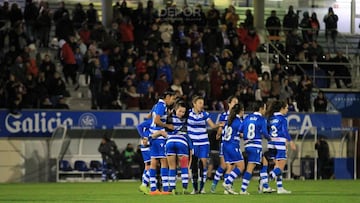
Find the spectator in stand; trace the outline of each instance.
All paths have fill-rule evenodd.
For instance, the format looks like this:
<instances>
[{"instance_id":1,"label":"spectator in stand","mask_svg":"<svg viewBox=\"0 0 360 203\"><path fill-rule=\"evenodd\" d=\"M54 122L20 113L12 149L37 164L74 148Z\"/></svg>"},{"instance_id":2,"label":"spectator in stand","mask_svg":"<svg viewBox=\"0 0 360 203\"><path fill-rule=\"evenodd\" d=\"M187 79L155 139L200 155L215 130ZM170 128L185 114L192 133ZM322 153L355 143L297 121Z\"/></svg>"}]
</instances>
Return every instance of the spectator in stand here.
<instances>
[{"instance_id":1,"label":"spectator in stand","mask_svg":"<svg viewBox=\"0 0 360 203\"><path fill-rule=\"evenodd\" d=\"M98 93L97 98L97 104L100 109L121 109L121 105L117 100L117 95L112 92L111 90L111 86L109 82L107 82L103 85L102 90L102 91Z\"/></svg>"},{"instance_id":2,"label":"spectator in stand","mask_svg":"<svg viewBox=\"0 0 360 203\"><path fill-rule=\"evenodd\" d=\"M156 94L161 95L169 88L169 83L167 81L166 76L167 78L166 74L162 73L163 74L160 74L159 78L155 81L154 85L154 89L156 93Z\"/></svg>"},{"instance_id":3,"label":"spectator in stand","mask_svg":"<svg viewBox=\"0 0 360 203\"><path fill-rule=\"evenodd\" d=\"M35 37L37 34L36 25L36 21L39 14L39 10L36 5L36 3L31 0L26 0L24 12L24 17L26 29L27 36L28 36L30 41L33 42L35 42Z\"/></svg>"},{"instance_id":4,"label":"spectator in stand","mask_svg":"<svg viewBox=\"0 0 360 203\"><path fill-rule=\"evenodd\" d=\"M330 88L331 79L334 75L335 71L335 66L336 66L332 58L331 57L330 53L325 53L321 59L320 61L324 63L325 64L320 64L320 68L324 70L326 75L326 80L327 80L326 84L327 84L326 88Z\"/></svg>"},{"instance_id":5,"label":"spectator in stand","mask_svg":"<svg viewBox=\"0 0 360 203\"><path fill-rule=\"evenodd\" d=\"M320 24L317 18L317 14L314 12L313 12L310 19L310 22L312 30L312 41L316 41L318 37L320 29Z\"/></svg>"},{"instance_id":6,"label":"spectator in stand","mask_svg":"<svg viewBox=\"0 0 360 203\"><path fill-rule=\"evenodd\" d=\"M336 56L337 57L333 58L333 62L335 62L334 67L334 76L337 88L341 88L342 86L340 81L343 81L344 85L348 88L352 88L352 78L347 64L351 65L350 64L349 60L343 55L343 52L339 51ZM341 64L335 64L337 63L343 63Z\"/></svg>"},{"instance_id":7,"label":"spectator in stand","mask_svg":"<svg viewBox=\"0 0 360 203\"><path fill-rule=\"evenodd\" d=\"M257 88L258 79L258 75L257 75L256 71L253 66L250 65L247 69L247 71L245 73L245 78L249 83L251 86L252 87L255 89Z\"/></svg>"},{"instance_id":8,"label":"spectator in stand","mask_svg":"<svg viewBox=\"0 0 360 203\"><path fill-rule=\"evenodd\" d=\"M41 6L39 13L39 17L38 15L36 26L37 25L39 40L39 47L42 47L47 48L49 45L49 41L51 26L51 18L49 8L48 10L45 6Z\"/></svg>"},{"instance_id":9,"label":"spectator in stand","mask_svg":"<svg viewBox=\"0 0 360 203\"><path fill-rule=\"evenodd\" d=\"M217 29L219 25L220 16L220 12L219 10L215 8L215 3L213 3L215 2L211 3L210 8L207 13L207 23L209 24L207 24L210 29Z\"/></svg>"},{"instance_id":10,"label":"spectator in stand","mask_svg":"<svg viewBox=\"0 0 360 203\"><path fill-rule=\"evenodd\" d=\"M257 74L260 75L262 74L262 63L258 56L257 56L256 52L251 52L250 55L250 65L253 66Z\"/></svg>"},{"instance_id":11,"label":"spectator in stand","mask_svg":"<svg viewBox=\"0 0 360 203\"><path fill-rule=\"evenodd\" d=\"M91 33L89 29L88 28L87 24L86 22L82 24L80 29L78 30L78 34L80 37L80 38L84 44L85 43L88 46L90 46L90 37Z\"/></svg>"},{"instance_id":12,"label":"spectator in stand","mask_svg":"<svg viewBox=\"0 0 360 203\"><path fill-rule=\"evenodd\" d=\"M312 86L313 86L312 82L308 76L306 74L302 76L300 81L298 84L298 92L296 101L297 101L299 112L308 112L311 107L310 98L312 90Z\"/></svg>"},{"instance_id":13,"label":"spectator in stand","mask_svg":"<svg viewBox=\"0 0 360 203\"><path fill-rule=\"evenodd\" d=\"M312 41L312 31L310 17L308 12L306 11L304 12L303 13L303 18L300 23L299 26L302 30L302 33L303 41L307 43Z\"/></svg>"},{"instance_id":14,"label":"spectator in stand","mask_svg":"<svg viewBox=\"0 0 360 203\"><path fill-rule=\"evenodd\" d=\"M77 30L78 30L82 27L83 23L87 20L87 16L85 12L81 3L79 3L75 5L75 8L72 15L72 19L74 24L74 28Z\"/></svg>"},{"instance_id":15,"label":"spectator in stand","mask_svg":"<svg viewBox=\"0 0 360 203\"><path fill-rule=\"evenodd\" d=\"M126 17L125 16L119 26L119 29L121 37L121 41L124 45L124 48L125 50L133 46L134 40L134 27L130 18Z\"/></svg>"},{"instance_id":16,"label":"spectator in stand","mask_svg":"<svg viewBox=\"0 0 360 203\"><path fill-rule=\"evenodd\" d=\"M289 80L286 78L284 78L282 83L281 86L279 98L279 100L284 101L285 101L289 98L293 96L293 91L291 87L289 85Z\"/></svg>"},{"instance_id":17,"label":"spectator in stand","mask_svg":"<svg viewBox=\"0 0 360 203\"><path fill-rule=\"evenodd\" d=\"M318 94L313 103L315 112L327 112L327 106L328 102L325 96L323 91L319 91Z\"/></svg>"},{"instance_id":18,"label":"spectator in stand","mask_svg":"<svg viewBox=\"0 0 360 203\"><path fill-rule=\"evenodd\" d=\"M238 23L238 22L240 19L239 15L237 13L236 15L236 10L234 6L233 5L229 5L228 9L225 15L225 20L227 25L228 24L230 23L234 26L232 27L237 27Z\"/></svg>"},{"instance_id":19,"label":"spectator in stand","mask_svg":"<svg viewBox=\"0 0 360 203\"><path fill-rule=\"evenodd\" d=\"M63 39L62 38L59 42L60 54L61 61L63 65L63 72L65 79L66 83L69 83L69 79L73 80L72 81L72 84L75 85L77 84L76 77L77 64L76 63L75 55L69 44Z\"/></svg>"},{"instance_id":20,"label":"spectator in stand","mask_svg":"<svg viewBox=\"0 0 360 203\"><path fill-rule=\"evenodd\" d=\"M248 33L245 39L245 43L244 43L246 47L246 51L249 53L256 52L260 44L260 40L259 36L256 31L255 28L250 28L248 31Z\"/></svg>"},{"instance_id":21,"label":"spectator in stand","mask_svg":"<svg viewBox=\"0 0 360 203\"><path fill-rule=\"evenodd\" d=\"M167 57L162 59L159 62L157 72L157 76L161 76L159 75L164 74L166 75L167 83L171 84L173 79L172 76L172 75L171 59L168 57Z\"/></svg>"},{"instance_id":22,"label":"spectator in stand","mask_svg":"<svg viewBox=\"0 0 360 203\"><path fill-rule=\"evenodd\" d=\"M278 100L280 96L281 86L281 82L279 78L279 75L275 74L276 75L272 75L271 86L271 94L270 92L271 97L276 99L277 100Z\"/></svg>"},{"instance_id":23,"label":"spectator in stand","mask_svg":"<svg viewBox=\"0 0 360 203\"><path fill-rule=\"evenodd\" d=\"M86 12L86 15L87 23L89 27L90 30L92 30L94 26L98 21L98 16L97 11L94 7L93 3L91 3L89 4L89 8Z\"/></svg>"},{"instance_id":24,"label":"spectator in stand","mask_svg":"<svg viewBox=\"0 0 360 203\"><path fill-rule=\"evenodd\" d=\"M146 94L141 97L140 102L140 109L144 109L148 110L152 108L156 102L159 96L158 95L155 91L154 88L154 86L149 86Z\"/></svg>"},{"instance_id":25,"label":"spectator in stand","mask_svg":"<svg viewBox=\"0 0 360 203\"><path fill-rule=\"evenodd\" d=\"M277 17L275 9L271 11L271 16L266 19L266 24L265 24L267 31L268 29L269 36L276 37L278 37L280 32L281 26L281 22L279 18ZM275 40L278 41L278 40L279 39Z\"/></svg>"},{"instance_id":26,"label":"spectator in stand","mask_svg":"<svg viewBox=\"0 0 360 203\"><path fill-rule=\"evenodd\" d=\"M56 20L55 29L55 36L59 39L63 39L68 41L70 36L75 36L75 32L72 21L70 18L68 13L64 12L63 16L57 21Z\"/></svg>"},{"instance_id":27,"label":"spectator in stand","mask_svg":"<svg viewBox=\"0 0 360 203\"><path fill-rule=\"evenodd\" d=\"M131 86L124 92L127 94L126 98L126 109L131 110L139 110L140 108L140 100L142 95L136 92L136 88L135 86Z\"/></svg>"},{"instance_id":28,"label":"spectator in stand","mask_svg":"<svg viewBox=\"0 0 360 203\"><path fill-rule=\"evenodd\" d=\"M262 77L262 78L259 82L260 96L261 94L262 101L266 103L269 97L270 97L271 85L270 75L269 72L263 72Z\"/></svg>"},{"instance_id":29,"label":"spectator in stand","mask_svg":"<svg viewBox=\"0 0 360 203\"><path fill-rule=\"evenodd\" d=\"M303 41L302 40L298 35L298 31L297 29L293 29L295 30L288 31L288 33L286 37L286 41L285 46L286 54L288 54L290 58L290 60L294 60L295 57L302 48Z\"/></svg>"},{"instance_id":30,"label":"spectator in stand","mask_svg":"<svg viewBox=\"0 0 360 203\"><path fill-rule=\"evenodd\" d=\"M55 105L57 104L59 97L66 97L70 96L66 88L65 82L63 81L60 73L59 72L55 72L52 80L49 81L48 86L48 93L50 97L52 103Z\"/></svg>"},{"instance_id":31,"label":"spectator in stand","mask_svg":"<svg viewBox=\"0 0 360 203\"><path fill-rule=\"evenodd\" d=\"M148 41L149 44L148 47L149 50L154 52L159 51L159 50L161 47L161 43L162 41L161 36L161 32L159 30L159 25L157 23L153 23L151 26L151 28L146 34L145 32L145 37Z\"/></svg>"},{"instance_id":32,"label":"spectator in stand","mask_svg":"<svg viewBox=\"0 0 360 203\"><path fill-rule=\"evenodd\" d=\"M337 32L338 34L337 27L338 17L334 12L332 7L329 7L328 12L324 17L323 21L325 24L325 37L327 42L328 48L329 53L330 51L330 39L329 39L330 37L333 44L333 49L336 54L337 50L336 45Z\"/></svg>"},{"instance_id":33,"label":"spectator in stand","mask_svg":"<svg viewBox=\"0 0 360 203\"><path fill-rule=\"evenodd\" d=\"M316 55L318 61L322 60L324 55L325 55L322 47L316 40L314 40L310 43L310 47L308 49L308 55L311 56Z\"/></svg>"},{"instance_id":34,"label":"spectator in stand","mask_svg":"<svg viewBox=\"0 0 360 203\"><path fill-rule=\"evenodd\" d=\"M175 92L178 96L178 97L182 97L183 96L183 92L180 80L178 78L174 78L173 83L170 87L171 90Z\"/></svg>"},{"instance_id":35,"label":"spectator in stand","mask_svg":"<svg viewBox=\"0 0 360 203\"><path fill-rule=\"evenodd\" d=\"M254 18L252 14L250 9L248 9L245 11L245 15L246 17L244 21L244 25L246 29L250 29L254 27Z\"/></svg>"},{"instance_id":36,"label":"spectator in stand","mask_svg":"<svg viewBox=\"0 0 360 203\"><path fill-rule=\"evenodd\" d=\"M22 11L19 7L20 6L16 3L12 3L11 8L9 13L9 17L10 21L12 27L19 22L22 22L24 18Z\"/></svg>"},{"instance_id":37,"label":"spectator in stand","mask_svg":"<svg viewBox=\"0 0 360 203\"><path fill-rule=\"evenodd\" d=\"M204 74L199 74L197 79L194 85L195 86L194 91L195 89L195 94L202 95L204 97L210 98L211 88L210 83L206 77L206 75Z\"/></svg>"},{"instance_id":38,"label":"spectator in stand","mask_svg":"<svg viewBox=\"0 0 360 203\"><path fill-rule=\"evenodd\" d=\"M146 95L148 92L150 86L153 86L153 82L151 80L150 82L150 77L148 73L144 73L142 76L142 80L138 83L137 88L137 93L141 94L142 95Z\"/></svg>"},{"instance_id":39,"label":"spectator in stand","mask_svg":"<svg viewBox=\"0 0 360 203\"><path fill-rule=\"evenodd\" d=\"M290 5L288 11L288 13L284 16L283 23L283 28L286 36L289 32L290 34L292 30L297 29L298 29L298 21L299 17L297 13L294 12L294 9L292 5Z\"/></svg>"},{"instance_id":40,"label":"spectator in stand","mask_svg":"<svg viewBox=\"0 0 360 203\"><path fill-rule=\"evenodd\" d=\"M61 1L59 4L59 6L54 13L53 17L53 21L54 21L56 25L57 23L64 15L66 12L66 15L69 15L69 11L65 8L65 4L64 1Z\"/></svg>"}]
</instances>

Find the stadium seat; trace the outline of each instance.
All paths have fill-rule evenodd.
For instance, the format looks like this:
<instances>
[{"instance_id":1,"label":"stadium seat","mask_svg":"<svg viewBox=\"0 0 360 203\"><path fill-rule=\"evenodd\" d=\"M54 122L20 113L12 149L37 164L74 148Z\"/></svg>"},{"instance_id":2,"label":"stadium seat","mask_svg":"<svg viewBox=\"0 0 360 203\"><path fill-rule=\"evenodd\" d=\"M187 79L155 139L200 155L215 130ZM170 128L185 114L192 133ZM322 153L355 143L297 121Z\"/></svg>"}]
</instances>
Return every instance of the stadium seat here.
<instances>
[{"instance_id":1,"label":"stadium seat","mask_svg":"<svg viewBox=\"0 0 360 203\"><path fill-rule=\"evenodd\" d=\"M62 171L71 171L73 170L69 161L65 160L60 160L59 165L59 170Z\"/></svg>"},{"instance_id":2,"label":"stadium seat","mask_svg":"<svg viewBox=\"0 0 360 203\"><path fill-rule=\"evenodd\" d=\"M102 171L102 163L100 161L96 160L91 160L90 163L90 169L94 171Z\"/></svg>"},{"instance_id":3,"label":"stadium seat","mask_svg":"<svg viewBox=\"0 0 360 203\"><path fill-rule=\"evenodd\" d=\"M90 170L87 165L85 161L81 160L76 160L74 164L74 169L78 171L88 171Z\"/></svg>"}]
</instances>

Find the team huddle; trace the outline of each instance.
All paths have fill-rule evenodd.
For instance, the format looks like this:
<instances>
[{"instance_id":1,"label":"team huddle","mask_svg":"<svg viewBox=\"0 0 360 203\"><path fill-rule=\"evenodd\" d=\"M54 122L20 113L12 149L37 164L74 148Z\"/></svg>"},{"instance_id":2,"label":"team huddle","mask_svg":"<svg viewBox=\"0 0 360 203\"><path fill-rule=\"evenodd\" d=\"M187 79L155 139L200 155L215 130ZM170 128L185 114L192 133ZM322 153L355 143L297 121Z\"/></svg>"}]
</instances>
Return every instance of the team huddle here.
<instances>
[{"instance_id":1,"label":"team huddle","mask_svg":"<svg viewBox=\"0 0 360 203\"><path fill-rule=\"evenodd\" d=\"M180 100L176 101L175 93L169 91L164 93L151 111L147 120L136 127L142 139L141 149L145 165L142 181L139 190L145 194L155 195L162 194L176 194L176 182L178 170L180 166L182 185L182 193L187 195L188 191L189 178L191 175L193 188L191 194L206 194L205 188L210 148L210 144L206 127L217 129L216 139L221 139L220 154L220 165L216 171L210 192L215 193L217 184L224 174L224 181L222 185L224 189L224 194L233 194L250 195L247 189L255 167L261 164L259 191L265 193L276 192L280 194L292 193L282 187L282 175L287 159L286 154L287 142L294 151L296 147L288 132L286 116L288 109L287 103L280 101L274 101L268 110L264 102L255 102L253 106L253 112L244 118L244 106L239 102L237 97L229 97L228 102L228 111L222 113L217 124L212 121L208 112L204 111L204 98L196 95L192 100L192 107L188 110L185 102ZM234 191L233 182L238 176L242 176L242 184L239 192ZM247 164L245 170L245 163L240 146L241 137L244 142ZM262 148L263 137L267 140L268 150L265 157ZM275 165L272 171L268 174L268 161L271 159L275 161ZM277 191L269 187L269 180L275 180L277 184ZM161 185L157 180L157 169L160 162ZM172 107L170 112L167 107Z\"/></svg>"}]
</instances>

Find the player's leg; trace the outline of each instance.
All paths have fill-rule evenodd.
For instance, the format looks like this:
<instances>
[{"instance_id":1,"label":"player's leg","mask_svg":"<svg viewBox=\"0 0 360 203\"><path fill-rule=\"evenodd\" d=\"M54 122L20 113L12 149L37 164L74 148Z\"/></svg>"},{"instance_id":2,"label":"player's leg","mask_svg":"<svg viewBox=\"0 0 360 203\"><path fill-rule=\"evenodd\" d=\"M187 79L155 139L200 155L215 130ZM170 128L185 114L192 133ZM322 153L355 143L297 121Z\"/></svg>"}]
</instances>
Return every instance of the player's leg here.
<instances>
[{"instance_id":1,"label":"player's leg","mask_svg":"<svg viewBox=\"0 0 360 203\"><path fill-rule=\"evenodd\" d=\"M213 181L211 188L211 192L214 193L216 189L216 187L219 181L223 175L226 169L226 165L223 155L220 155L223 153L220 153L219 158L220 163L215 173ZM224 178L225 180L225 177Z\"/></svg>"},{"instance_id":2,"label":"player's leg","mask_svg":"<svg viewBox=\"0 0 360 203\"><path fill-rule=\"evenodd\" d=\"M198 183L199 173L198 175L199 165L199 146L195 145L194 146L194 154L192 156L191 169L192 173L192 177L193 191L192 190L191 194L197 194L199 192Z\"/></svg>"},{"instance_id":3,"label":"player's leg","mask_svg":"<svg viewBox=\"0 0 360 203\"><path fill-rule=\"evenodd\" d=\"M200 184L200 188L199 190L202 194L206 193L205 188L204 188L207 178L207 169L208 171L207 165L208 167L209 152L210 147L207 143L207 145L202 145L200 148L200 159L202 167L199 169L203 169L201 171L202 176Z\"/></svg>"},{"instance_id":4,"label":"player's leg","mask_svg":"<svg viewBox=\"0 0 360 203\"><path fill-rule=\"evenodd\" d=\"M261 149L252 147L248 147L244 149L248 157L248 163L246 168L246 172L244 173L243 178L242 184L240 192L241 195L249 195L249 192L248 194L247 189L251 179L253 171L257 164L260 164L262 156L262 154Z\"/></svg>"},{"instance_id":5,"label":"player's leg","mask_svg":"<svg viewBox=\"0 0 360 203\"><path fill-rule=\"evenodd\" d=\"M237 177L241 175L241 174L244 170L245 166L245 164L243 160L237 161L239 162L234 163L234 167L230 174L228 176L226 180L225 179L223 185L226 191L230 194L239 194L233 190L232 185L234 181Z\"/></svg>"},{"instance_id":6,"label":"player's leg","mask_svg":"<svg viewBox=\"0 0 360 203\"><path fill-rule=\"evenodd\" d=\"M265 192L266 193L267 193L271 192L271 188L269 187L268 180L268 162L265 156L263 156L262 159L262 166L260 170L260 176L259 193Z\"/></svg>"},{"instance_id":7,"label":"player's leg","mask_svg":"<svg viewBox=\"0 0 360 203\"><path fill-rule=\"evenodd\" d=\"M176 182L176 143L174 142L168 142L170 143L166 143L166 149L167 161L169 168L168 172L169 190L170 192L174 190L175 192ZM165 189L164 190L165 192Z\"/></svg>"}]
</instances>

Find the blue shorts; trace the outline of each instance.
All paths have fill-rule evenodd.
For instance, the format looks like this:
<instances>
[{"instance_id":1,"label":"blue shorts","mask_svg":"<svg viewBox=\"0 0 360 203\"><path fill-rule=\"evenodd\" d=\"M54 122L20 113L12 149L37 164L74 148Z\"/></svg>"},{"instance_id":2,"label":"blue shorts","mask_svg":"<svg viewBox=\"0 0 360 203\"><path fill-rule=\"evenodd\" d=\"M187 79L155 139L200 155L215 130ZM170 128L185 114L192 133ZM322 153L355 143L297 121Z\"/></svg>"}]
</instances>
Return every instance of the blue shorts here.
<instances>
[{"instance_id":1,"label":"blue shorts","mask_svg":"<svg viewBox=\"0 0 360 203\"><path fill-rule=\"evenodd\" d=\"M223 143L221 141L220 146L219 157L223 157L224 155Z\"/></svg>"},{"instance_id":2,"label":"blue shorts","mask_svg":"<svg viewBox=\"0 0 360 203\"><path fill-rule=\"evenodd\" d=\"M262 164L261 163L262 153L262 149L253 147L245 147L245 151L247 155L248 163Z\"/></svg>"},{"instance_id":3,"label":"blue shorts","mask_svg":"<svg viewBox=\"0 0 360 203\"><path fill-rule=\"evenodd\" d=\"M240 148L240 146L236 145L231 145L225 144L227 145L223 145L224 159L226 163L236 163L242 161L243 161L243 157Z\"/></svg>"},{"instance_id":4,"label":"blue shorts","mask_svg":"<svg viewBox=\"0 0 360 203\"><path fill-rule=\"evenodd\" d=\"M286 160L287 159L287 155L286 150L278 150L277 148L276 153L275 160Z\"/></svg>"},{"instance_id":5,"label":"blue shorts","mask_svg":"<svg viewBox=\"0 0 360 203\"><path fill-rule=\"evenodd\" d=\"M150 150L146 150L148 151L141 151L142 156L144 164L145 163L147 163L151 161L151 155L149 154L151 154Z\"/></svg>"},{"instance_id":6,"label":"blue shorts","mask_svg":"<svg viewBox=\"0 0 360 203\"><path fill-rule=\"evenodd\" d=\"M151 141L150 154L152 159L153 158L166 158L165 151L165 147L166 141L163 139L155 139Z\"/></svg>"},{"instance_id":7,"label":"blue shorts","mask_svg":"<svg viewBox=\"0 0 360 203\"><path fill-rule=\"evenodd\" d=\"M188 156L189 154L189 147L183 143L179 142L167 142L166 145L166 155L184 155Z\"/></svg>"},{"instance_id":8,"label":"blue shorts","mask_svg":"<svg viewBox=\"0 0 360 203\"><path fill-rule=\"evenodd\" d=\"M198 157L199 158L209 158L209 152L210 148L209 144L204 144L206 145L196 145L192 146L194 147L194 156Z\"/></svg>"}]
</instances>

